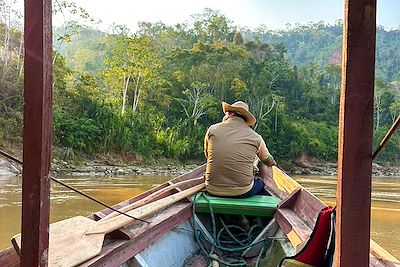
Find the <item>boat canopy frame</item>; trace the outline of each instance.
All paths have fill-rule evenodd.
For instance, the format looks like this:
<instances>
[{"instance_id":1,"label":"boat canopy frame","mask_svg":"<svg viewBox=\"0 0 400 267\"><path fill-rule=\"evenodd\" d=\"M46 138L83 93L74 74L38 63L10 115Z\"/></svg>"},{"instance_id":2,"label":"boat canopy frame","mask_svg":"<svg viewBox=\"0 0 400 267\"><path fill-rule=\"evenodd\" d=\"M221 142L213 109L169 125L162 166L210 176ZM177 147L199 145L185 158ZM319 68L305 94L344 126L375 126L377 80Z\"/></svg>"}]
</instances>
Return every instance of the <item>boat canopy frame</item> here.
<instances>
[{"instance_id":1,"label":"boat canopy frame","mask_svg":"<svg viewBox=\"0 0 400 267\"><path fill-rule=\"evenodd\" d=\"M374 80L376 28L376 0L344 0L345 14L343 35L342 84L339 132L338 175L337 208L338 214L336 227L337 231L336 244L336 262L338 266L369 266L371 188L372 160L371 152L372 146L372 116ZM24 102L23 160L22 213L22 231L21 266L47 266L48 254L49 202L50 184L52 95L52 0L25 0L24 41L25 46L24 69Z\"/></svg>"}]
</instances>

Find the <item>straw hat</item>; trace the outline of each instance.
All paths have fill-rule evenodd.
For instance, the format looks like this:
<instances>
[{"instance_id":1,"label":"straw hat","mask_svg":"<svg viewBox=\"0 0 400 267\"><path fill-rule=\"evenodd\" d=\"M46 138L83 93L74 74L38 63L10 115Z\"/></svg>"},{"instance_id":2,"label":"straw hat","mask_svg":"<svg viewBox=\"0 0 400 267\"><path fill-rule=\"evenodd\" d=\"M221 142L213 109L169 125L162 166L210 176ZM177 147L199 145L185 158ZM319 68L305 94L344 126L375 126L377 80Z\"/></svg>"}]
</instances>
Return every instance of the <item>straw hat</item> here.
<instances>
[{"instance_id":1,"label":"straw hat","mask_svg":"<svg viewBox=\"0 0 400 267\"><path fill-rule=\"evenodd\" d=\"M241 101L237 101L231 105L225 102L222 102L223 113L224 112L235 112L240 114L244 116L246 119L245 121L247 125L251 126L255 124L256 123L256 119L249 111L248 105L245 102Z\"/></svg>"}]
</instances>

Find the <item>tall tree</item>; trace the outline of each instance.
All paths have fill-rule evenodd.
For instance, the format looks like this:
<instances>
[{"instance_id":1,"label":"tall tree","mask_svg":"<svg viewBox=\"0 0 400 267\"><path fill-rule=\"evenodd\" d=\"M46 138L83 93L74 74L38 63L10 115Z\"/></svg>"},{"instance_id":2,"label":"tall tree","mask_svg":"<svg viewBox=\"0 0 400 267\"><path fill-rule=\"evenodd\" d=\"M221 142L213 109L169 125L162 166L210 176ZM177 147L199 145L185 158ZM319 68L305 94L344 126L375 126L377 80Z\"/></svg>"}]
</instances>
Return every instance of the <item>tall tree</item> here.
<instances>
[{"instance_id":1,"label":"tall tree","mask_svg":"<svg viewBox=\"0 0 400 267\"><path fill-rule=\"evenodd\" d=\"M244 44L244 41L242 35L241 36L240 32L235 32L233 39L233 43L236 45L240 45L239 46Z\"/></svg>"},{"instance_id":2,"label":"tall tree","mask_svg":"<svg viewBox=\"0 0 400 267\"><path fill-rule=\"evenodd\" d=\"M379 129L381 122L382 113L384 112L384 108L382 104L383 97L386 92L388 92L389 88L388 84L383 81L384 80L377 79L375 82L374 104L375 122L375 129Z\"/></svg>"},{"instance_id":3,"label":"tall tree","mask_svg":"<svg viewBox=\"0 0 400 267\"><path fill-rule=\"evenodd\" d=\"M126 37L122 37L117 40L111 54L111 56L106 63L108 67L106 71L107 76L112 79L117 78L118 80L122 80L121 89L116 91L122 92L121 107L121 114L125 113L127 105L129 89L131 88L132 93L130 98L132 111L134 113L136 112L139 102L147 90L154 88L154 85L159 82L159 72L161 65L161 61L158 56L151 37L144 35L145 36ZM112 83L108 83L112 86Z\"/></svg>"},{"instance_id":4,"label":"tall tree","mask_svg":"<svg viewBox=\"0 0 400 267\"><path fill-rule=\"evenodd\" d=\"M211 110L209 108L215 104L215 100L212 95L208 91L209 85L199 82L193 82L189 88L183 91L184 98L179 98L177 99L181 105L187 118L194 123L192 125L196 125L199 119L204 115L208 114Z\"/></svg>"},{"instance_id":5,"label":"tall tree","mask_svg":"<svg viewBox=\"0 0 400 267\"><path fill-rule=\"evenodd\" d=\"M2 25L4 29L1 60L3 65L2 68L1 80L3 83L10 68L10 61L13 53L19 52L18 57L20 56L22 51L13 51L14 46L12 44L14 37L19 36L18 40L21 42L21 35L17 33L20 31L22 26L21 23L22 15L18 9L16 0L2 0L0 3L0 25Z\"/></svg>"},{"instance_id":6,"label":"tall tree","mask_svg":"<svg viewBox=\"0 0 400 267\"><path fill-rule=\"evenodd\" d=\"M202 13L196 14L192 16L193 22L193 30L198 39L202 41L209 41L211 42L220 40L223 41L228 41L232 40L232 36L234 31L234 27L232 25L232 21L226 17L219 11L213 10L209 8L205 8Z\"/></svg>"},{"instance_id":7,"label":"tall tree","mask_svg":"<svg viewBox=\"0 0 400 267\"><path fill-rule=\"evenodd\" d=\"M83 8L77 4L73 1L69 0L63 0L61 1L57 0L53 2L53 13L56 20L61 21L62 25L57 32L55 30L55 36L56 42L54 42L54 50L59 51L64 42L71 43L72 37L78 35L82 29L84 24L93 24L98 22ZM57 59L57 52L53 58L53 66Z\"/></svg>"}]
</instances>

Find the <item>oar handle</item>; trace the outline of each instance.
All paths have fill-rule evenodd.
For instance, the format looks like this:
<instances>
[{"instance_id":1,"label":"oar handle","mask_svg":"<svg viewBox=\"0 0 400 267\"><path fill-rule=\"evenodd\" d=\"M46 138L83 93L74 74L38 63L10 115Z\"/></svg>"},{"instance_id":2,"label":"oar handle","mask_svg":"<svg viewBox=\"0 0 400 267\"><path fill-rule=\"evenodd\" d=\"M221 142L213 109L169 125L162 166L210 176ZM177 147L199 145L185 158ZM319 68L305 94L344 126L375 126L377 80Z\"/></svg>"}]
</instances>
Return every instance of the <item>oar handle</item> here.
<instances>
[{"instance_id":1,"label":"oar handle","mask_svg":"<svg viewBox=\"0 0 400 267\"><path fill-rule=\"evenodd\" d=\"M144 198L137 201L126 206L122 207L118 209L119 212L112 212L106 216L99 220L100 221L105 221L119 215L120 212L127 212L128 211L142 206L151 202L165 193L170 191L180 186L186 185L192 183L198 183L204 181L204 177L198 177L194 178L174 183L155 192L149 195Z\"/></svg>"},{"instance_id":2,"label":"oar handle","mask_svg":"<svg viewBox=\"0 0 400 267\"><path fill-rule=\"evenodd\" d=\"M159 211L183 199L196 193L201 190L205 187L205 183L203 183L190 188L166 197L150 203L143 206L139 208L132 210L126 213L133 217L138 218L143 218L149 215ZM135 220L127 217L119 215L119 216L110 219L105 221L99 222L97 224L93 229L89 230L86 234L106 234L118 229L129 224Z\"/></svg>"}]
</instances>

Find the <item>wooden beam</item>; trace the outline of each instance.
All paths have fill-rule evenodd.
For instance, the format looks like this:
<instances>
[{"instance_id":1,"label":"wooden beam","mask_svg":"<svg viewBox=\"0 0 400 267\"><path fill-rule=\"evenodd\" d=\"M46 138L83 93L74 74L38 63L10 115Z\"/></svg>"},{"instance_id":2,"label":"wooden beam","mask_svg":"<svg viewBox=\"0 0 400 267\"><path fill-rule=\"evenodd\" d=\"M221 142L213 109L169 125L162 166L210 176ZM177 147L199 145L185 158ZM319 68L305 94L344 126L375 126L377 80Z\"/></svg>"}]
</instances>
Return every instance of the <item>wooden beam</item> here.
<instances>
[{"instance_id":1,"label":"wooden beam","mask_svg":"<svg viewBox=\"0 0 400 267\"><path fill-rule=\"evenodd\" d=\"M24 118L23 141L23 172L22 195L22 237L21 266L47 266L48 251L49 203L51 138L52 64L52 9L51 0L25 0L25 13L24 36L25 51L24 64Z\"/></svg>"},{"instance_id":2,"label":"wooden beam","mask_svg":"<svg viewBox=\"0 0 400 267\"><path fill-rule=\"evenodd\" d=\"M340 103L338 173L336 240L336 247L335 258L337 266L369 266L370 220L372 160L371 156L373 129L373 105L376 29L376 0L345 0L345 19L343 33L342 86Z\"/></svg>"}]
</instances>

